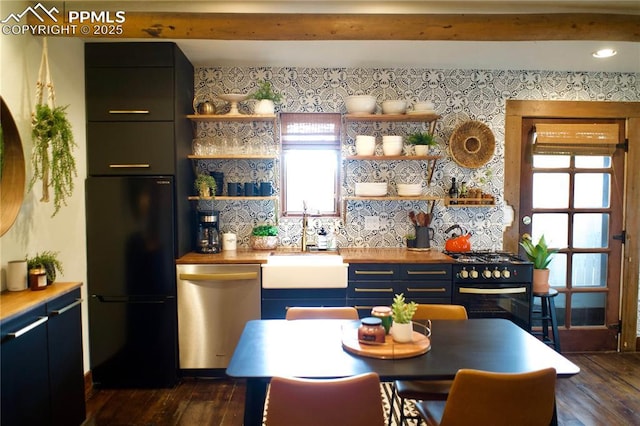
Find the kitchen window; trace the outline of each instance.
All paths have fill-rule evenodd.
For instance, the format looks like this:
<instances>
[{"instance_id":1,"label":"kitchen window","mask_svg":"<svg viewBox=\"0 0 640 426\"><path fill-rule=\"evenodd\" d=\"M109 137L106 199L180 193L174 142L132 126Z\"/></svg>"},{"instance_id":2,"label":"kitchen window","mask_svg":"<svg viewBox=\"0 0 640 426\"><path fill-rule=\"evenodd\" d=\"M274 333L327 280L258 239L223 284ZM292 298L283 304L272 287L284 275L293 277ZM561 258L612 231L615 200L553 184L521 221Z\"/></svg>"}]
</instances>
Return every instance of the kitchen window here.
<instances>
[{"instance_id":1,"label":"kitchen window","mask_svg":"<svg viewBox=\"0 0 640 426\"><path fill-rule=\"evenodd\" d=\"M333 113L281 113L282 169L282 206L283 216L302 216L305 203L310 214L326 216L339 216L339 168L341 153L340 133L341 115Z\"/></svg>"}]
</instances>

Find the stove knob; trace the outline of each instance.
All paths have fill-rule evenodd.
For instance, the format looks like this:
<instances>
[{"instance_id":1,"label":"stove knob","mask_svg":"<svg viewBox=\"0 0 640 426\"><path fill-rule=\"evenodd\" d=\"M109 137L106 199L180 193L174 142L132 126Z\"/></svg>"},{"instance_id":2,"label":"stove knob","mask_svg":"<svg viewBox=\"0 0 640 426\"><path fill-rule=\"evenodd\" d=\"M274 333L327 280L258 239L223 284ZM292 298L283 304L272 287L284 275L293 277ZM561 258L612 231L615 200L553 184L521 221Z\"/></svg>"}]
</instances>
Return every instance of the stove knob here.
<instances>
[{"instance_id":1,"label":"stove knob","mask_svg":"<svg viewBox=\"0 0 640 426\"><path fill-rule=\"evenodd\" d=\"M460 277L464 279L468 278L469 277L469 273L466 269L462 269L459 274Z\"/></svg>"},{"instance_id":2,"label":"stove knob","mask_svg":"<svg viewBox=\"0 0 640 426\"><path fill-rule=\"evenodd\" d=\"M473 280L474 279L478 278L478 271L474 269L473 268L470 272L470 276Z\"/></svg>"},{"instance_id":3,"label":"stove knob","mask_svg":"<svg viewBox=\"0 0 640 426\"><path fill-rule=\"evenodd\" d=\"M486 269L482 272L482 276L487 279L492 277L492 274L490 270Z\"/></svg>"},{"instance_id":4,"label":"stove knob","mask_svg":"<svg viewBox=\"0 0 640 426\"><path fill-rule=\"evenodd\" d=\"M495 269L492 274L494 278L500 278L501 276L501 272L497 269Z\"/></svg>"},{"instance_id":5,"label":"stove knob","mask_svg":"<svg viewBox=\"0 0 640 426\"><path fill-rule=\"evenodd\" d=\"M508 269L504 269L502 272L502 277L507 279L510 278L511 274L511 273Z\"/></svg>"}]
</instances>

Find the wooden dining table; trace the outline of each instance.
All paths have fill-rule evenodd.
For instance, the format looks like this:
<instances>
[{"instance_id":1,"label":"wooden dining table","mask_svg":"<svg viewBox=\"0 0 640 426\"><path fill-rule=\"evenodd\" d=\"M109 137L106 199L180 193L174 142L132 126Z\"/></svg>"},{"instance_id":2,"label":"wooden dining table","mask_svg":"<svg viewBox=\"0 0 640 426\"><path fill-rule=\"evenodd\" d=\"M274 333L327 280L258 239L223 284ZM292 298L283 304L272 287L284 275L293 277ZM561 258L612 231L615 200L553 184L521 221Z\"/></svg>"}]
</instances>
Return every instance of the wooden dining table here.
<instances>
[{"instance_id":1,"label":"wooden dining table","mask_svg":"<svg viewBox=\"0 0 640 426\"><path fill-rule=\"evenodd\" d=\"M261 425L268 383L272 377L277 376L324 379L351 376L369 372L376 372L382 381L405 380L430 380L453 379L459 369L468 368L495 372L520 373L551 367L555 368L560 379L579 373L579 367L510 321L502 318L455 320L433 320L431 330L431 348L425 353L414 357L398 359L380 359L353 353L343 348L343 340L357 330L360 321L330 320L250 320L245 327L226 371L229 377L247 379L244 418L244 426Z\"/></svg>"}]
</instances>

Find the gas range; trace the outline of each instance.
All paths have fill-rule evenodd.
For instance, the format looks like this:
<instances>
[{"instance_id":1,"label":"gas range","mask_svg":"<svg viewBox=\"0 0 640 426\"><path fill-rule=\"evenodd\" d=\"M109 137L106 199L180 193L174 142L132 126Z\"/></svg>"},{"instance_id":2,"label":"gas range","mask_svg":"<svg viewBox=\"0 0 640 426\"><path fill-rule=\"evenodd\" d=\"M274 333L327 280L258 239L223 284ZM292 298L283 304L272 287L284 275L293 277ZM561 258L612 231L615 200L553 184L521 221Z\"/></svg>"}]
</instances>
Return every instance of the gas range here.
<instances>
[{"instance_id":1,"label":"gas range","mask_svg":"<svg viewBox=\"0 0 640 426\"><path fill-rule=\"evenodd\" d=\"M527 331L531 330L531 313L533 264L512 253L489 251L483 252L451 253L445 253L457 261L452 265L453 272L452 287L452 302L465 307L470 318L504 318L509 319Z\"/></svg>"},{"instance_id":2,"label":"gas range","mask_svg":"<svg viewBox=\"0 0 640 426\"><path fill-rule=\"evenodd\" d=\"M533 267L532 263L523 259L516 254L506 252L488 251L475 251L473 252L460 253L446 252L444 253L455 259L456 263L453 265L454 277L454 282L465 282L472 281L488 283L507 282L531 282L532 279Z\"/></svg>"}]
</instances>

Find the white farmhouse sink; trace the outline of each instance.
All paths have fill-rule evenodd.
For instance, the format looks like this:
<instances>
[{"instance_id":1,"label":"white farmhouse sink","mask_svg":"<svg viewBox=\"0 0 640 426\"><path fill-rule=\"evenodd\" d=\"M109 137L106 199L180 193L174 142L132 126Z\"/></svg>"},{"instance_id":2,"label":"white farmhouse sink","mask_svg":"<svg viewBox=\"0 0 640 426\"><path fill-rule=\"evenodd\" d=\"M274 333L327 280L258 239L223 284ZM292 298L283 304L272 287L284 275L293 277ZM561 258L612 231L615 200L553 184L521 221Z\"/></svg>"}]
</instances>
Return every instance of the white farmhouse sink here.
<instances>
[{"instance_id":1,"label":"white farmhouse sink","mask_svg":"<svg viewBox=\"0 0 640 426\"><path fill-rule=\"evenodd\" d=\"M268 289L297 289L346 288L348 277L348 263L344 263L341 255L329 255L321 254L317 255L301 254L299 255L269 256L267 263L262 265L262 287Z\"/></svg>"}]
</instances>

